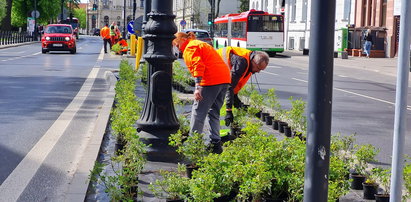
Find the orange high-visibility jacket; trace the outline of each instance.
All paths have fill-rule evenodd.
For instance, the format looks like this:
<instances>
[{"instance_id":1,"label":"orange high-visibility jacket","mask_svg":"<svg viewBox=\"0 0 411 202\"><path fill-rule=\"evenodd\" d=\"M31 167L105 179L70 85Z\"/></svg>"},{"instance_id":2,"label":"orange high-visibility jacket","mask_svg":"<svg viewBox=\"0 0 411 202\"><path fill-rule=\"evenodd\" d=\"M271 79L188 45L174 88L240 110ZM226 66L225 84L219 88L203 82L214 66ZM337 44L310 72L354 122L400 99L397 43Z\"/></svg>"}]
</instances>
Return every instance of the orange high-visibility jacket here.
<instances>
[{"instance_id":1,"label":"orange high-visibility jacket","mask_svg":"<svg viewBox=\"0 0 411 202\"><path fill-rule=\"evenodd\" d=\"M232 69L230 57L230 53L232 53L241 57L242 57L247 60L247 67L246 67L244 72L241 73L241 76L236 86L234 87L233 85L234 90L234 94L238 94L242 87L244 87L251 76L253 74L249 73L250 69L250 54L253 52L244 48L236 47L227 46L229 47L227 47L221 48L217 50L217 52L223 59L225 63L229 66L230 70Z\"/></svg>"},{"instance_id":2,"label":"orange high-visibility jacket","mask_svg":"<svg viewBox=\"0 0 411 202\"><path fill-rule=\"evenodd\" d=\"M208 86L222 84L227 84L231 83L231 76L230 71L228 67L221 58L213 47L206 43L199 40L188 40L185 47L182 47L184 60L189 70L193 77L202 77L200 85L203 86Z\"/></svg>"},{"instance_id":3,"label":"orange high-visibility jacket","mask_svg":"<svg viewBox=\"0 0 411 202\"><path fill-rule=\"evenodd\" d=\"M104 27L100 30L100 36L104 39L110 39L110 29L106 26Z\"/></svg>"},{"instance_id":4,"label":"orange high-visibility jacket","mask_svg":"<svg viewBox=\"0 0 411 202\"><path fill-rule=\"evenodd\" d=\"M121 51L127 51L128 49L128 45L126 40L123 39L118 42L118 43L122 49Z\"/></svg>"}]
</instances>

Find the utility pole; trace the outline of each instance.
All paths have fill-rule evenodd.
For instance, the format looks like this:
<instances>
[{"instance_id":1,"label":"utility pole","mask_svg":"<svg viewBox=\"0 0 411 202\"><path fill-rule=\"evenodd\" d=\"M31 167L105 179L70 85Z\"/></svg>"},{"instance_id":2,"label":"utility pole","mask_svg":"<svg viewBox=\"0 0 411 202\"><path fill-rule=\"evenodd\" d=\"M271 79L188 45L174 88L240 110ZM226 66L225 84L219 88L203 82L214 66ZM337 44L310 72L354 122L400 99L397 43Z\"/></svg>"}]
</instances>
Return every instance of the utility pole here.
<instances>
[{"instance_id":1,"label":"utility pole","mask_svg":"<svg viewBox=\"0 0 411 202\"><path fill-rule=\"evenodd\" d=\"M124 39L128 38L126 36L126 30L127 26L126 21L126 0L124 0L123 15L123 26L124 24L123 31L123 37Z\"/></svg>"},{"instance_id":2,"label":"utility pole","mask_svg":"<svg viewBox=\"0 0 411 202\"><path fill-rule=\"evenodd\" d=\"M60 23L63 23L63 17L64 13L63 15L64 9L64 0L61 0L61 10Z\"/></svg>"},{"instance_id":3,"label":"utility pole","mask_svg":"<svg viewBox=\"0 0 411 202\"><path fill-rule=\"evenodd\" d=\"M212 19L211 20L210 30L211 34L211 38L215 37L214 36L214 27L215 11L215 0L210 0L212 1L211 12Z\"/></svg>"},{"instance_id":4,"label":"utility pole","mask_svg":"<svg viewBox=\"0 0 411 202\"><path fill-rule=\"evenodd\" d=\"M311 10L312 16L310 44L309 65L308 94L308 106L307 111L308 123L307 134L304 185L304 202L327 202L328 194L329 167L330 159L331 120L332 114L333 69L335 17L336 0L313 0Z\"/></svg>"},{"instance_id":5,"label":"utility pole","mask_svg":"<svg viewBox=\"0 0 411 202\"><path fill-rule=\"evenodd\" d=\"M39 40L37 38L37 31L38 33L37 24L37 0L34 0L34 23L35 21L34 25L35 23L34 27L34 31L33 35L34 41L35 41Z\"/></svg>"},{"instance_id":6,"label":"utility pole","mask_svg":"<svg viewBox=\"0 0 411 202\"><path fill-rule=\"evenodd\" d=\"M394 128L393 143L392 166L392 171L390 189L391 196L389 201L401 201L402 189L403 187L401 181L402 181L404 158L404 144L407 126L407 102L410 61L410 45L411 37L410 39L411 28L410 24L411 18L411 2L408 0L401 0L401 11L398 54L397 67L396 99L395 106L395 113Z\"/></svg>"}]
</instances>

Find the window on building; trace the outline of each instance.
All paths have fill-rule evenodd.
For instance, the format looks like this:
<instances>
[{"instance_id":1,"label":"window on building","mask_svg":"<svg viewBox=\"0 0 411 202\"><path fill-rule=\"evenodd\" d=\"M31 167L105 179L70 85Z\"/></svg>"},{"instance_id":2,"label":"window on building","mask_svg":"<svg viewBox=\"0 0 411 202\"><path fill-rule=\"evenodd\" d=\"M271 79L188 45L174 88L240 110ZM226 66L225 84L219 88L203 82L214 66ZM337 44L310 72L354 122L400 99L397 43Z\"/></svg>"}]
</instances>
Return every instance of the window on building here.
<instances>
[{"instance_id":1,"label":"window on building","mask_svg":"<svg viewBox=\"0 0 411 202\"><path fill-rule=\"evenodd\" d=\"M268 12L268 0L265 0L265 7L264 11Z\"/></svg>"},{"instance_id":2,"label":"window on building","mask_svg":"<svg viewBox=\"0 0 411 202\"><path fill-rule=\"evenodd\" d=\"M348 21L349 19L350 12L351 6L350 4L351 0L344 0L344 7L343 20L344 20Z\"/></svg>"},{"instance_id":3,"label":"window on building","mask_svg":"<svg viewBox=\"0 0 411 202\"><path fill-rule=\"evenodd\" d=\"M294 37L289 37L289 41L288 48L289 50L293 50L294 48Z\"/></svg>"},{"instance_id":4,"label":"window on building","mask_svg":"<svg viewBox=\"0 0 411 202\"><path fill-rule=\"evenodd\" d=\"M381 14L382 19L381 24L380 26L385 27L386 25L387 9L387 0L384 0L382 4L382 10L381 8L382 16Z\"/></svg>"},{"instance_id":5,"label":"window on building","mask_svg":"<svg viewBox=\"0 0 411 202\"><path fill-rule=\"evenodd\" d=\"M104 22L105 24L109 24L109 16L104 16Z\"/></svg>"},{"instance_id":6,"label":"window on building","mask_svg":"<svg viewBox=\"0 0 411 202\"><path fill-rule=\"evenodd\" d=\"M256 6L256 10L259 10L259 3L257 1Z\"/></svg>"},{"instance_id":7,"label":"window on building","mask_svg":"<svg viewBox=\"0 0 411 202\"><path fill-rule=\"evenodd\" d=\"M292 22L295 22L296 20L296 0L291 0L290 3L290 15L291 13L290 17L290 21Z\"/></svg>"},{"instance_id":8,"label":"window on building","mask_svg":"<svg viewBox=\"0 0 411 202\"><path fill-rule=\"evenodd\" d=\"M253 2L252 5L252 9L256 9L255 4L255 2Z\"/></svg>"},{"instance_id":9,"label":"window on building","mask_svg":"<svg viewBox=\"0 0 411 202\"><path fill-rule=\"evenodd\" d=\"M308 1L309 0L302 0L302 17L301 21L304 22L306 22L307 18Z\"/></svg>"}]
</instances>

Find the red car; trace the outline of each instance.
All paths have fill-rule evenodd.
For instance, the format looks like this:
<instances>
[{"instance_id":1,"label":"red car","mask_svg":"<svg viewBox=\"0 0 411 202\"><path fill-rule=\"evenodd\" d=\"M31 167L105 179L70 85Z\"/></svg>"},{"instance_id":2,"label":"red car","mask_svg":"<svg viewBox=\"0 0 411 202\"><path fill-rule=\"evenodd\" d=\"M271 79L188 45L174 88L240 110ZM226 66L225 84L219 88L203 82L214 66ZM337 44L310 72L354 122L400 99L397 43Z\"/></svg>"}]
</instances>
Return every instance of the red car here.
<instances>
[{"instance_id":1,"label":"red car","mask_svg":"<svg viewBox=\"0 0 411 202\"><path fill-rule=\"evenodd\" d=\"M71 55L76 53L76 37L73 32L72 26L71 25L63 24L51 24L46 27L43 35L41 40L42 42L42 53L44 54L50 51L70 51Z\"/></svg>"}]
</instances>

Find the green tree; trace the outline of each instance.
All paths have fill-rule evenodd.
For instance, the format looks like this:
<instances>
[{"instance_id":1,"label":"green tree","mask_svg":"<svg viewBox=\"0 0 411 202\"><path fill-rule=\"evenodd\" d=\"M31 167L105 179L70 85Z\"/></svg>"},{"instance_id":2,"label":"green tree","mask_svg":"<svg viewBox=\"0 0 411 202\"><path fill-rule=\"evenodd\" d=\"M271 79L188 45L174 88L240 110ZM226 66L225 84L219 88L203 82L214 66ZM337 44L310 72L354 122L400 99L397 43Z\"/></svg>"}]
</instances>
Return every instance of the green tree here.
<instances>
[{"instance_id":1,"label":"green tree","mask_svg":"<svg viewBox=\"0 0 411 202\"><path fill-rule=\"evenodd\" d=\"M216 2L215 3L215 9L214 12L215 10L214 15L215 18L218 17L219 13L219 9L221 0L208 0L208 1L211 7L212 5L212 1Z\"/></svg>"},{"instance_id":2,"label":"green tree","mask_svg":"<svg viewBox=\"0 0 411 202\"><path fill-rule=\"evenodd\" d=\"M65 8L71 9L68 7L74 8L78 8L78 3L79 5L80 0L62 0L47 0L37 0L37 9L40 13L40 17L36 20L40 24L46 24L55 20L61 12L61 3L63 3ZM31 11L34 10L34 0L13 0L13 4L11 14L11 25L19 27L26 25L27 17L29 17Z\"/></svg>"},{"instance_id":3,"label":"green tree","mask_svg":"<svg viewBox=\"0 0 411 202\"><path fill-rule=\"evenodd\" d=\"M74 12L74 17L75 17L79 20L80 24L80 28L86 28L86 10L81 8L75 8L73 14Z\"/></svg>"},{"instance_id":4,"label":"green tree","mask_svg":"<svg viewBox=\"0 0 411 202\"><path fill-rule=\"evenodd\" d=\"M6 12L7 4L6 0L0 0L0 26L1 24L2 19L6 16Z\"/></svg>"},{"instance_id":5,"label":"green tree","mask_svg":"<svg viewBox=\"0 0 411 202\"><path fill-rule=\"evenodd\" d=\"M5 10L5 16L1 21L1 17L0 20L0 29L3 30L11 30L11 16L12 0L6 0L6 5L5 5L1 5L1 9L4 6Z\"/></svg>"},{"instance_id":6,"label":"green tree","mask_svg":"<svg viewBox=\"0 0 411 202\"><path fill-rule=\"evenodd\" d=\"M249 10L249 0L240 0L240 12L244 12Z\"/></svg>"}]
</instances>

